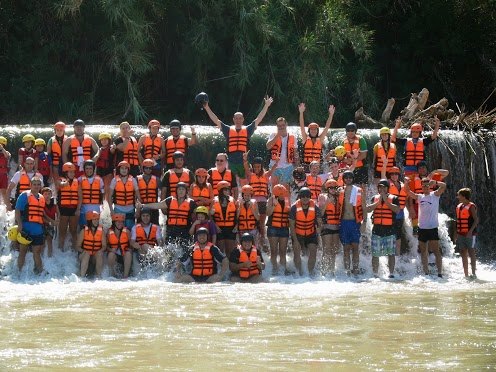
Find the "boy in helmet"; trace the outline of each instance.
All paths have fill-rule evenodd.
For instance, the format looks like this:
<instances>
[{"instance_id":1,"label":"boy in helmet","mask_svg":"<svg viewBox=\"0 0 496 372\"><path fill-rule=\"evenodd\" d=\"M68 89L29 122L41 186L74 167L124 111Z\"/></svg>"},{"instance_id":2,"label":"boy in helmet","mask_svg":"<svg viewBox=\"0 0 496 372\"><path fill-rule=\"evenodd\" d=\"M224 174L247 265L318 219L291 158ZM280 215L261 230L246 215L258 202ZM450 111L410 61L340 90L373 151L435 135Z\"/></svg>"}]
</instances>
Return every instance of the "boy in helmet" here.
<instances>
[{"instance_id":1,"label":"boy in helmet","mask_svg":"<svg viewBox=\"0 0 496 372\"><path fill-rule=\"evenodd\" d=\"M79 253L80 265L80 277L83 278L86 276L90 262L95 264L95 273L97 278L100 278L103 270L103 252L105 252L107 247L107 241L106 236L103 230L103 227L100 223L100 214L95 211L88 211L85 215L86 224L83 229L79 232L76 248Z\"/></svg>"},{"instance_id":2,"label":"boy in helmet","mask_svg":"<svg viewBox=\"0 0 496 372\"><path fill-rule=\"evenodd\" d=\"M233 282L239 282L258 283L262 281L262 271L265 267L265 264L263 260L262 253L254 244L254 238L252 234L248 233L243 233L240 238L240 245L231 252L229 259L229 267L232 274L230 280Z\"/></svg>"},{"instance_id":3,"label":"boy in helmet","mask_svg":"<svg viewBox=\"0 0 496 372\"><path fill-rule=\"evenodd\" d=\"M158 197L159 181L158 177L153 174L153 168L156 162L152 159L148 158L142 161L142 165L143 173L137 176L137 182L140 196L142 203L154 203L158 201ZM151 221L155 224L159 225L159 210L151 210Z\"/></svg>"},{"instance_id":4,"label":"boy in helmet","mask_svg":"<svg viewBox=\"0 0 496 372\"><path fill-rule=\"evenodd\" d=\"M7 138L3 136L0 136L0 203L6 205L10 204L9 199L7 192L7 188L9 183L8 180L8 176L10 168L9 165L11 158L11 153L6 150L7 142Z\"/></svg>"}]
</instances>

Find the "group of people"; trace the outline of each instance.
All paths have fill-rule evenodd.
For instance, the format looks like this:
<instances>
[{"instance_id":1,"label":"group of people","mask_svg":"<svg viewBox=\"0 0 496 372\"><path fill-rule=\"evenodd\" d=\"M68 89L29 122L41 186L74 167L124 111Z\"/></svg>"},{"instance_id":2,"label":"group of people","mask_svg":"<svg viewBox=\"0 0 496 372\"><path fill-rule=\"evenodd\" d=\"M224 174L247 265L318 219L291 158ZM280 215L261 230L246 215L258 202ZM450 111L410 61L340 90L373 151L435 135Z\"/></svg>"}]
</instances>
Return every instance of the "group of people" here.
<instances>
[{"instance_id":1,"label":"group of people","mask_svg":"<svg viewBox=\"0 0 496 372\"><path fill-rule=\"evenodd\" d=\"M120 134L114 140L109 132L99 133L98 142L85 132L85 123L79 119L73 123L74 134L66 136L66 124L57 121L54 126L54 135L46 142L27 133L18 154L18 170L8 181L8 166L11 155L6 149L7 139L0 136L0 187L2 198L8 209L15 208L16 225L9 230L9 238L19 245L18 269L22 270L29 246L34 254L35 272L43 272L42 255L45 246L50 257L55 228L60 250L71 249L79 253L80 275L85 277L91 264L99 277L106 263L112 276L117 275L116 267L121 267L123 279L130 275L133 259L143 266L153 263L159 253L158 247L173 244L183 248L176 269L176 280L182 282L212 282L222 280L230 270L232 281L260 282L265 265L261 250L269 251L273 275L293 273L286 262L290 237L296 274L303 275L302 255L308 256L307 271L310 276L316 275L317 249L322 246L321 274L335 275L336 256L343 245L344 268L349 275L359 273L359 243L370 213L372 225L371 249L373 274L379 276L379 257L388 256L389 277L394 277L395 259L400 254L401 234L406 208L418 239L423 271L429 275L428 254L432 251L436 257L438 276L442 277L442 255L439 250L438 219L439 198L446 189L447 170L437 169L428 173L424 149L437 138L440 123L437 117L433 133L428 137L422 137L423 126L419 123L412 124L409 138L397 138L402 119L397 119L393 132L387 127L380 128L380 139L373 149L373 177L378 193L368 202L366 190L369 179L367 142L357 132L356 123L348 123L342 144L325 152L325 140L336 110L332 104L328 109L328 119L322 131L317 123L305 124L305 103L298 105L302 147L298 147L298 138L289 132L286 119L280 116L276 121L276 131L269 136L266 146L271 155L267 171L261 157L250 158L249 141L274 100L266 96L262 110L250 124L245 125L243 113L235 112L232 125L223 123L209 106L207 95L196 98L226 139L226 151L216 155L215 165L189 170L186 165L189 147L197 143L195 128L191 126L191 139L181 134L182 124L178 119L169 123L170 135L164 138L160 133L161 123L156 120L149 120L147 133L136 139L128 121L120 123ZM470 201L470 188L458 191L457 222L457 245L462 256L465 273L468 277L468 255L475 275L475 237L478 220L475 204ZM112 224L108 229L103 227L100 216L105 201L110 208ZM402 183L396 144L405 145ZM165 220L165 235L160 224L161 212Z\"/></svg>"}]
</instances>

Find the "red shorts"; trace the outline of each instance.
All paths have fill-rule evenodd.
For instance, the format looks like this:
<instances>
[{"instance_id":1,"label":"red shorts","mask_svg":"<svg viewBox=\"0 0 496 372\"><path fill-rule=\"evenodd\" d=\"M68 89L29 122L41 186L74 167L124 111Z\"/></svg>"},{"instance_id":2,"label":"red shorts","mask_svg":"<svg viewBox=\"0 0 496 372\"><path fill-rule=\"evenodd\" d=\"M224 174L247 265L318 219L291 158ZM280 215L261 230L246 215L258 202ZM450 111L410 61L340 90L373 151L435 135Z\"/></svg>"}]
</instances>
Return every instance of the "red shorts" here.
<instances>
[{"instance_id":1,"label":"red shorts","mask_svg":"<svg viewBox=\"0 0 496 372\"><path fill-rule=\"evenodd\" d=\"M0 189L7 189L8 185L8 175L6 174L0 174Z\"/></svg>"}]
</instances>

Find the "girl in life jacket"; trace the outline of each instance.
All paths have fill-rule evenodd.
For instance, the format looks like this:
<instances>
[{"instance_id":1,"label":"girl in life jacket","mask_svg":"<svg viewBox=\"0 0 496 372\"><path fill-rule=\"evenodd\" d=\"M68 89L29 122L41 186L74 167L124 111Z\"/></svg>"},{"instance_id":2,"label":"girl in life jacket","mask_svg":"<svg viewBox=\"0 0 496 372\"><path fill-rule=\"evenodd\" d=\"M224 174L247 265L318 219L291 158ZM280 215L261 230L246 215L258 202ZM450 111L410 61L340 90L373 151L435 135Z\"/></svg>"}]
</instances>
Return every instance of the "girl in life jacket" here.
<instances>
[{"instance_id":1,"label":"girl in life jacket","mask_svg":"<svg viewBox=\"0 0 496 372\"><path fill-rule=\"evenodd\" d=\"M76 246L77 250L80 254L80 277L83 278L86 276L90 262L95 264L95 271L96 277L101 278L101 274L103 270L103 253L107 248L107 240L103 230L103 226L100 223L100 214L95 211L89 211L84 215L87 222L83 229L79 233Z\"/></svg>"},{"instance_id":2,"label":"girl in life jacket","mask_svg":"<svg viewBox=\"0 0 496 372\"><path fill-rule=\"evenodd\" d=\"M309 169L309 164L313 161L322 162L322 153L324 142L332 122L335 109L334 105L330 105L328 109L329 115L322 133L319 134L319 126L317 123L313 122L308 125L308 133L305 132L304 115L306 108L305 103L300 103L298 107L299 111L299 122L303 145L304 146L303 159L302 163L307 173Z\"/></svg>"},{"instance_id":3,"label":"girl in life jacket","mask_svg":"<svg viewBox=\"0 0 496 372\"><path fill-rule=\"evenodd\" d=\"M217 227L215 223L210 219L209 213L209 209L205 206L198 206L195 210L195 214L196 218L194 222L193 222L189 231L190 235L193 235L196 242L197 238L197 233L198 229L202 228L206 228L208 231L208 237L207 241L215 245L217 241Z\"/></svg>"},{"instance_id":4,"label":"girl in life jacket","mask_svg":"<svg viewBox=\"0 0 496 372\"><path fill-rule=\"evenodd\" d=\"M254 192L254 190L252 186L248 184L243 186L241 190L241 200L238 201L237 206L238 232L240 237L243 233L248 233L255 237L258 235L258 227L259 219L260 215L258 210L258 206L256 202L252 197Z\"/></svg>"},{"instance_id":5,"label":"girl in life jacket","mask_svg":"<svg viewBox=\"0 0 496 372\"><path fill-rule=\"evenodd\" d=\"M253 188L253 198L257 204L258 209L260 216L258 226L258 231L260 235L258 246L263 246L265 251L269 249L265 243L266 233L265 231L267 202L269 196L268 187L268 182L270 177L277 167L279 160L277 156L271 168L271 169L267 171L263 169L263 159L259 157L254 158L250 166L248 162L248 157L249 151L243 154L243 162L245 170L246 178L248 180L248 184Z\"/></svg>"},{"instance_id":6,"label":"girl in life jacket","mask_svg":"<svg viewBox=\"0 0 496 372\"><path fill-rule=\"evenodd\" d=\"M67 137L65 134L66 124L63 122L59 121L54 124L54 135L48 140L47 147L47 153L50 160L51 168L51 175L54 182L56 184L62 169L63 162L62 157L62 149L63 143Z\"/></svg>"},{"instance_id":7,"label":"girl in life jacket","mask_svg":"<svg viewBox=\"0 0 496 372\"><path fill-rule=\"evenodd\" d=\"M195 181L191 184L189 192L190 197L194 200L197 205L200 206L210 207L213 200L214 194L213 189L211 184L207 182L208 175L208 171L204 168L198 168L195 172Z\"/></svg>"},{"instance_id":8,"label":"girl in life jacket","mask_svg":"<svg viewBox=\"0 0 496 372\"><path fill-rule=\"evenodd\" d=\"M132 255L133 251L130 245L131 237L130 231L124 226L125 220L125 215L123 214L116 213L112 215L112 225L107 232L108 264L111 276L116 277L116 265L122 266L122 278L127 279L130 272L132 261Z\"/></svg>"},{"instance_id":9,"label":"girl in life jacket","mask_svg":"<svg viewBox=\"0 0 496 372\"><path fill-rule=\"evenodd\" d=\"M97 175L101 177L104 182L105 197L106 199L109 192L109 187L112 180L115 166L115 156L114 156L116 149L115 145L110 142L112 138L110 133L105 132L100 133L98 138L100 142L99 149L94 159L96 162L96 171Z\"/></svg>"},{"instance_id":10,"label":"girl in life jacket","mask_svg":"<svg viewBox=\"0 0 496 372\"><path fill-rule=\"evenodd\" d=\"M0 203L4 205L10 204L9 198L7 194L8 180L8 176L10 169L9 165L11 157L10 152L6 150L7 142L7 138L3 136L0 136Z\"/></svg>"},{"instance_id":11,"label":"girl in life jacket","mask_svg":"<svg viewBox=\"0 0 496 372\"><path fill-rule=\"evenodd\" d=\"M58 246L61 251L65 251L65 241L68 227L72 240L72 246L74 250L77 237L77 231L79 216L78 197L79 199L79 181L75 178L76 170L76 166L70 162L66 162L62 167L61 177L57 180L56 185L58 192L58 201L59 210L58 241Z\"/></svg>"},{"instance_id":12,"label":"girl in life jacket","mask_svg":"<svg viewBox=\"0 0 496 372\"><path fill-rule=\"evenodd\" d=\"M221 251L229 257L230 253L236 246L237 221L236 214L236 203L234 199L231 195L230 183L226 181L221 181L217 183L217 188L219 195L214 198L213 205L211 211L219 232L217 236L217 245Z\"/></svg>"},{"instance_id":13,"label":"girl in life jacket","mask_svg":"<svg viewBox=\"0 0 496 372\"><path fill-rule=\"evenodd\" d=\"M27 134L23 136L22 140L24 147L19 148L18 152L18 156L19 170L21 170L24 168L24 164L27 157L31 157L36 160L36 151L34 147L35 139L35 137L31 134Z\"/></svg>"},{"instance_id":14,"label":"girl in life jacket","mask_svg":"<svg viewBox=\"0 0 496 372\"><path fill-rule=\"evenodd\" d=\"M35 152L36 150L35 159L35 168L43 177L43 184L47 186L51 173L51 165L48 154L45 151L46 144L45 140L41 138L37 138L35 141Z\"/></svg>"},{"instance_id":15,"label":"girl in life jacket","mask_svg":"<svg viewBox=\"0 0 496 372\"><path fill-rule=\"evenodd\" d=\"M55 202L55 200L52 196L52 190L48 187L44 187L41 189L41 193L45 199L44 216L44 222L45 240L47 248L47 253L48 257L52 257L53 247L53 241L55 234L55 226L57 226L59 213L58 207ZM42 251L42 256L43 254L44 248Z\"/></svg>"}]
</instances>

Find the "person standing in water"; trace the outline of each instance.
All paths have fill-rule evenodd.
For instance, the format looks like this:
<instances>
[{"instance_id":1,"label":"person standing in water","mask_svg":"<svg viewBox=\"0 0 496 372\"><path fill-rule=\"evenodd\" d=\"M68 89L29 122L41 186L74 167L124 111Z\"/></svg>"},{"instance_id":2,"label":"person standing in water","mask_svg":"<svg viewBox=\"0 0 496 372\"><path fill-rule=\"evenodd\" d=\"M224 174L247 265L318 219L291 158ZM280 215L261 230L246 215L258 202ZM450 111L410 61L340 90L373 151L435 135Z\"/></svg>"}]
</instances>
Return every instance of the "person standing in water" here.
<instances>
[{"instance_id":1,"label":"person standing in water","mask_svg":"<svg viewBox=\"0 0 496 372\"><path fill-rule=\"evenodd\" d=\"M83 120L77 119L73 124L74 134L65 139L62 146L62 159L63 163L72 162L76 167L76 173L75 177L77 178L84 175L84 163L88 160L92 160L99 149L95 140L90 136L85 133L85 124Z\"/></svg>"},{"instance_id":2,"label":"person standing in water","mask_svg":"<svg viewBox=\"0 0 496 372\"><path fill-rule=\"evenodd\" d=\"M468 279L468 256L470 256L471 266L471 274L470 278L476 278L476 258L475 245L477 228L479 221L476 205L471 200L471 189L467 188L463 188L458 191L457 196L459 203L456 208L457 229L456 230L457 235L456 242L456 247L459 251L462 258L462 263L465 276Z\"/></svg>"}]
</instances>

